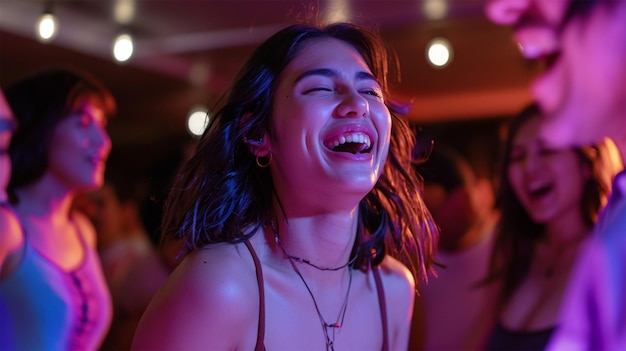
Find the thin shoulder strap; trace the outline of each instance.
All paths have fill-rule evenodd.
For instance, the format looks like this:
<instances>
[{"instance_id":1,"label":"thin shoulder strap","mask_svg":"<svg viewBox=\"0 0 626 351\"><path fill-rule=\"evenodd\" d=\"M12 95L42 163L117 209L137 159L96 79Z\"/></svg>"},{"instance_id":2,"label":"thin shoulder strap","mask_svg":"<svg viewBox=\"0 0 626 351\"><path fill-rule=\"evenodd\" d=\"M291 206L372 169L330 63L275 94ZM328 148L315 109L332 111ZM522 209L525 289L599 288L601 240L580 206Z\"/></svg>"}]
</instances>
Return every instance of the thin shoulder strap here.
<instances>
[{"instance_id":1,"label":"thin shoulder strap","mask_svg":"<svg viewBox=\"0 0 626 351\"><path fill-rule=\"evenodd\" d=\"M387 319L387 315L385 295L384 289L380 275L379 267L373 267L372 271L374 277L378 295L379 306L381 315L382 322L383 340L382 351L389 351L388 340L388 332L387 328L388 326Z\"/></svg>"},{"instance_id":2,"label":"thin shoulder strap","mask_svg":"<svg viewBox=\"0 0 626 351\"><path fill-rule=\"evenodd\" d=\"M255 251L248 240L243 241L250 252L254 262L256 271L256 274L259 292L259 312L258 329L257 340L255 348L255 351L265 351L264 341L265 321L264 287L262 269L261 264Z\"/></svg>"}]
</instances>

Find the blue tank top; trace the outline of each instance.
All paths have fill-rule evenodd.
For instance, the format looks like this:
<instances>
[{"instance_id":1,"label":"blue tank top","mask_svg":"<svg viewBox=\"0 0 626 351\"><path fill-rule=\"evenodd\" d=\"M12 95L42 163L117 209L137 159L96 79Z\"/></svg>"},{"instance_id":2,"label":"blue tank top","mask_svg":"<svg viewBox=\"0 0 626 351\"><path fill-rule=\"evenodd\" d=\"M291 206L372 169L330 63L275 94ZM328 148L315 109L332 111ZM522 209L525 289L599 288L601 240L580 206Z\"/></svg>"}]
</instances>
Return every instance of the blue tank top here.
<instances>
[{"instance_id":1,"label":"blue tank top","mask_svg":"<svg viewBox=\"0 0 626 351\"><path fill-rule=\"evenodd\" d=\"M84 249L84 257L82 263L73 271L66 271L42 255L30 244L26 234L22 260L16 270L0 282L0 350L94 350L98 348L105 336L111 321L111 298L106 286L96 252L87 245L79 233Z\"/></svg>"}]
</instances>

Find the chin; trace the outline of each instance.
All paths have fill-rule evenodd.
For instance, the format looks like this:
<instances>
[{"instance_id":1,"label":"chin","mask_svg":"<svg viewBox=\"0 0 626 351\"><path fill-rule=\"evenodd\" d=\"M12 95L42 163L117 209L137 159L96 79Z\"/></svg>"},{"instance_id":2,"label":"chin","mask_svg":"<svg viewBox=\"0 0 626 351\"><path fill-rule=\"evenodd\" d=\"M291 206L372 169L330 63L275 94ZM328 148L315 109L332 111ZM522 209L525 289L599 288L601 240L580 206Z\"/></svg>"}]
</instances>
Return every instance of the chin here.
<instances>
[{"instance_id":1,"label":"chin","mask_svg":"<svg viewBox=\"0 0 626 351\"><path fill-rule=\"evenodd\" d=\"M542 212L540 213L530 213L529 215L532 221L536 223L541 225L545 224L551 220L553 216L551 213Z\"/></svg>"}]
</instances>

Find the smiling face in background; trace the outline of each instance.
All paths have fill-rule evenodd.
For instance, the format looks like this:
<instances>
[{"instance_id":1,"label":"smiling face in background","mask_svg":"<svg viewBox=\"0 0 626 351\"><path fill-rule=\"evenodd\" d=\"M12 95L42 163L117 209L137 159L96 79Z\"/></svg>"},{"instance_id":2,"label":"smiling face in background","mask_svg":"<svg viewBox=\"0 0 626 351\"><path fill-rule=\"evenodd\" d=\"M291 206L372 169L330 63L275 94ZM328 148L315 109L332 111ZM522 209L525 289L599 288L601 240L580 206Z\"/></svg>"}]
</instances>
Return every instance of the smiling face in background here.
<instances>
[{"instance_id":1,"label":"smiling face in background","mask_svg":"<svg viewBox=\"0 0 626 351\"><path fill-rule=\"evenodd\" d=\"M78 190L88 190L102 186L106 162L111 148L111 141L105 129L107 118L97 99L86 96L77 101L69 116L63 119L57 124L53 133L51 148L48 155L49 159L49 167L46 172L69 189Z\"/></svg>"},{"instance_id":2,"label":"smiling face in background","mask_svg":"<svg viewBox=\"0 0 626 351\"><path fill-rule=\"evenodd\" d=\"M352 207L373 188L381 174L388 153L391 124L390 112L384 103L380 85L359 53L351 46L340 40L327 38L310 40L281 73L274 97L272 127L275 131L271 147L273 156L272 173L282 201L289 192L305 190L308 199L296 199L307 201L311 205L326 206L333 201L333 194L341 193L341 199L347 193L356 194L344 205Z\"/></svg>"},{"instance_id":3,"label":"smiling face in background","mask_svg":"<svg viewBox=\"0 0 626 351\"><path fill-rule=\"evenodd\" d=\"M537 0L490 0L486 8L488 17L495 23L513 26L515 39L519 42L523 53L528 58L546 58L547 69L532 85L532 92L545 114L551 116L542 129L547 141L558 147L584 145L600 141L608 135L622 145L626 144L626 1L588 0L557 0L553 1ZM574 11L570 16L566 15L571 6Z\"/></svg>"},{"instance_id":4,"label":"smiling face in background","mask_svg":"<svg viewBox=\"0 0 626 351\"><path fill-rule=\"evenodd\" d=\"M548 146L547 141L538 134L543 121L539 116L532 116L519 129L514 138L509 156L508 175L510 183L519 201L534 222L541 224L545 224L574 212L580 212L584 186L588 173L579 157L573 149L555 149Z\"/></svg>"},{"instance_id":5,"label":"smiling face in background","mask_svg":"<svg viewBox=\"0 0 626 351\"><path fill-rule=\"evenodd\" d=\"M8 151L11 139L16 126L16 121L2 91L0 91L0 202L5 202L7 199L6 189L10 178L11 170L11 163Z\"/></svg>"}]
</instances>

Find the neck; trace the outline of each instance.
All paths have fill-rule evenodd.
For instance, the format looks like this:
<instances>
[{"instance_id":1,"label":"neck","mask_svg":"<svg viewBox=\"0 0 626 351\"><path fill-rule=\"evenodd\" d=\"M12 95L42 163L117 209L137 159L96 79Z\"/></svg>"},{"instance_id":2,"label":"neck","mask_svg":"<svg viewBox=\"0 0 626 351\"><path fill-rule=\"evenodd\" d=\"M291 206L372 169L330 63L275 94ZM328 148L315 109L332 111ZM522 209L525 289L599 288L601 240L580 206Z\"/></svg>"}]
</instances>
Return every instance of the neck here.
<instances>
[{"instance_id":1,"label":"neck","mask_svg":"<svg viewBox=\"0 0 626 351\"><path fill-rule=\"evenodd\" d=\"M16 209L20 214L43 219L46 218L52 222L69 218L73 200L74 194L68 191L65 192L53 187L48 186L39 181L38 183L22 188L16 190L18 201Z\"/></svg>"},{"instance_id":2,"label":"neck","mask_svg":"<svg viewBox=\"0 0 626 351\"><path fill-rule=\"evenodd\" d=\"M557 220L552 221L546 225L547 243L552 247L559 247L565 245L567 245L573 241L576 241L582 238L588 234L590 230L585 224L579 211L570 211L570 214L566 216L562 216Z\"/></svg>"},{"instance_id":3,"label":"neck","mask_svg":"<svg viewBox=\"0 0 626 351\"><path fill-rule=\"evenodd\" d=\"M325 215L302 218L291 218L280 221L277 230L280 242L288 255L300 258L309 261L312 265L296 262L298 268L308 276L321 274L327 278L329 271L319 270L311 265L328 268L344 266L350 259L352 250L356 236L356 213ZM274 251L283 262L287 259L278 244ZM273 242L274 233L271 233Z\"/></svg>"}]
</instances>

